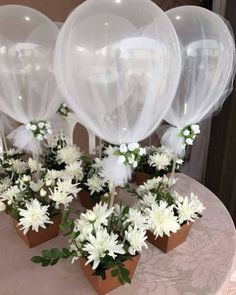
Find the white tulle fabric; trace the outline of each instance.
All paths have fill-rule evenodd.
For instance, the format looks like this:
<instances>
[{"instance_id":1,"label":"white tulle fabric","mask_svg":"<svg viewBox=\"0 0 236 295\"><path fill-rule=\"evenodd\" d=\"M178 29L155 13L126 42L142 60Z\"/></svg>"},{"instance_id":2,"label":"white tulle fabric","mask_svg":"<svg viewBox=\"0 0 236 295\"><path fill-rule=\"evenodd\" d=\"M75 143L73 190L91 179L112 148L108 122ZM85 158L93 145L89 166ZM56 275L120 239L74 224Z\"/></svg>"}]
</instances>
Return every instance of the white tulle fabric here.
<instances>
[{"instance_id":1,"label":"white tulle fabric","mask_svg":"<svg viewBox=\"0 0 236 295\"><path fill-rule=\"evenodd\" d=\"M57 110L61 102L61 97L58 90L53 70L53 59L54 49L59 30L54 23L41 13L26 6L10 5L0 7L0 106L1 110L22 124L26 124L30 121L48 120ZM25 129L21 128L9 137L14 139L14 135L20 136L19 131L22 137L26 135ZM28 136L25 139L27 142ZM16 144L19 141L15 140Z\"/></svg>"},{"instance_id":2,"label":"white tulle fabric","mask_svg":"<svg viewBox=\"0 0 236 295\"><path fill-rule=\"evenodd\" d=\"M81 123L101 138L111 143L118 144L136 142L146 137L155 130L165 115L173 100L178 85L181 69L181 54L179 42L175 31L170 21L166 15L159 7L149 0L127 0L123 1L111 0L88 0L76 9L67 19L60 32L55 51L55 71L59 87Z\"/></svg>"},{"instance_id":3,"label":"white tulle fabric","mask_svg":"<svg viewBox=\"0 0 236 295\"><path fill-rule=\"evenodd\" d=\"M165 118L168 123L179 129L189 125L198 123L207 118L220 109L225 100L232 90L235 71L235 45L234 40L228 27L224 20L216 14L206 9L195 6L182 6L167 11L167 14L174 26L181 43L183 56L183 68L179 86L175 99ZM181 138L176 135L177 131L172 128L164 136L162 142L171 145L172 149L179 149Z\"/></svg>"}]
</instances>

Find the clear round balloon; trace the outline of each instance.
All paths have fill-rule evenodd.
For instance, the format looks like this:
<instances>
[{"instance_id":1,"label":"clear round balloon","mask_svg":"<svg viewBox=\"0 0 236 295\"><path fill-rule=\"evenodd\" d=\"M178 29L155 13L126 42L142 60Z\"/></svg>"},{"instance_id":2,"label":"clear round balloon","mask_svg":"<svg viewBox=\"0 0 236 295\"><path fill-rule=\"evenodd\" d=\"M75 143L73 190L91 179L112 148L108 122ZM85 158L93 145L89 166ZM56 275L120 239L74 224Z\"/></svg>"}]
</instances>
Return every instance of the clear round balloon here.
<instances>
[{"instance_id":1,"label":"clear round balloon","mask_svg":"<svg viewBox=\"0 0 236 295\"><path fill-rule=\"evenodd\" d=\"M66 21L60 32L55 51L55 72L59 86L69 104L82 124L104 140L116 144L134 142L139 141L148 136L155 130L165 115L173 100L178 85L181 69L181 54L179 42L174 28L167 16L159 7L149 0L88 0L75 10Z\"/></svg>"},{"instance_id":2,"label":"clear round balloon","mask_svg":"<svg viewBox=\"0 0 236 295\"><path fill-rule=\"evenodd\" d=\"M61 98L58 89L53 69L53 61L55 45L59 31L54 23L44 15L37 11L26 6L12 5L0 6L0 104L1 108L4 112L18 121L25 124L30 121L45 120L49 119L57 110L61 102Z\"/></svg>"},{"instance_id":3,"label":"clear round balloon","mask_svg":"<svg viewBox=\"0 0 236 295\"><path fill-rule=\"evenodd\" d=\"M197 123L211 116L214 112L220 108L232 90L234 76L235 74L235 43L231 32L224 20L216 14L206 9L195 6L182 6L167 11L167 14L174 26L181 43L183 55L183 70L176 96L171 108L165 118L167 122L177 127L183 128L187 125Z\"/></svg>"}]
</instances>

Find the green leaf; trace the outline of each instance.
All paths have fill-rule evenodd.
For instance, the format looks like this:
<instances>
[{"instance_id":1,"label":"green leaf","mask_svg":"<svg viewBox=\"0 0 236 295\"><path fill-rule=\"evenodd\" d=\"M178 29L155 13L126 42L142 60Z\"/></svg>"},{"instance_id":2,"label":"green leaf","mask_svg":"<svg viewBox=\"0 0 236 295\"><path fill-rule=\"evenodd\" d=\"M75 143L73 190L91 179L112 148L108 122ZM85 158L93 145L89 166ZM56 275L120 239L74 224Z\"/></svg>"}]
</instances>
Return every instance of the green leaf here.
<instances>
[{"instance_id":1,"label":"green leaf","mask_svg":"<svg viewBox=\"0 0 236 295\"><path fill-rule=\"evenodd\" d=\"M120 268L115 268L117 269L113 269L111 272L112 277L114 277L118 276L120 272L119 269Z\"/></svg>"},{"instance_id":2,"label":"green leaf","mask_svg":"<svg viewBox=\"0 0 236 295\"><path fill-rule=\"evenodd\" d=\"M64 256L63 258L67 258L71 256L71 252L66 248L64 248L62 249Z\"/></svg>"},{"instance_id":3,"label":"green leaf","mask_svg":"<svg viewBox=\"0 0 236 295\"><path fill-rule=\"evenodd\" d=\"M119 283L122 285L124 285L124 282L121 276L119 274L118 279Z\"/></svg>"},{"instance_id":4,"label":"green leaf","mask_svg":"<svg viewBox=\"0 0 236 295\"><path fill-rule=\"evenodd\" d=\"M31 261L34 263L38 263L36 264L41 263L42 263L42 261L43 257L39 256L35 256L31 258Z\"/></svg>"},{"instance_id":5,"label":"green leaf","mask_svg":"<svg viewBox=\"0 0 236 295\"><path fill-rule=\"evenodd\" d=\"M60 257L53 259L50 264L52 266L56 264L57 264L57 263L60 259Z\"/></svg>"},{"instance_id":6,"label":"green leaf","mask_svg":"<svg viewBox=\"0 0 236 295\"><path fill-rule=\"evenodd\" d=\"M125 268L120 268L120 272L122 275L123 276L129 276L130 274L129 270Z\"/></svg>"},{"instance_id":7,"label":"green leaf","mask_svg":"<svg viewBox=\"0 0 236 295\"><path fill-rule=\"evenodd\" d=\"M42 266L45 267L50 265L51 259L49 259L43 258L42 262Z\"/></svg>"},{"instance_id":8,"label":"green leaf","mask_svg":"<svg viewBox=\"0 0 236 295\"><path fill-rule=\"evenodd\" d=\"M52 254L54 258L59 258L57 257L61 258L63 255L63 254L60 249L56 248L53 248L51 251Z\"/></svg>"},{"instance_id":9,"label":"green leaf","mask_svg":"<svg viewBox=\"0 0 236 295\"><path fill-rule=\"evenodd\" d=\"M52 259L54 257L50 250L44 250L43 249L42 254L44 258Z\"/></svg>"}]
</instances>

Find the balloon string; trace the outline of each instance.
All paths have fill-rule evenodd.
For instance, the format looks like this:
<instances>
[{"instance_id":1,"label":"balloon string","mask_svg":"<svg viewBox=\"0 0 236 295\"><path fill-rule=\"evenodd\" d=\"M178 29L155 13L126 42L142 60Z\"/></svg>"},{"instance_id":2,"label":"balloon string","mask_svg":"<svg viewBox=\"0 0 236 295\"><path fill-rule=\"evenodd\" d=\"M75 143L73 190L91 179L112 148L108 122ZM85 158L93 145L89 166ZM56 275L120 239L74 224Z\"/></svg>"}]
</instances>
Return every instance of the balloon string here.
<instances>
[{"instance_id":1,"label":"balloon string","mask_svg":"<svg viewBox=\"0 0 236 295\"><path fill-rule=\"evenodd\" d=\"M113 185L110 194L111 192L110 200L109 209L111 209L113 207L115 199L116 189L114 185Z\"/></svg>"},{"instance_id":2,"label":"balloon string","mask_svg":"<svg viewBox=\"0 0 236 295\"><path fill-rule=\"evenodd\" d=\"M36 161L36 182L39 183L40 177L39 161L39 154L35 155L34 157Z\"/></svg>"},{"instance_id":3,"label":"balloon string","mask_svg":"<svg viewBox=\"0 0 236 295\"><path fill-rule=\"evenodd\" d=\"M177 158L178 157L174 156L172 167L172 170L170 178L171 189L173 194L174 194L174 191L172 183L175 175L176 166L176 162Z\"/></svg>"},{"instance_id":4,"label":"balloon string","mask_svg":"<svg viewBox=\"0 0 236 295\"><path fill-rule=\"evenodd\" d=\"M3 143L3 147L5 151L8 151L8 146L7 145L5 136L3 132L2 131L1 135Z\"/></svg>"},{"instance_id":5,"label":"balloon string","mask_svg":"<svg viewBox=\"0 0 236 295\"><path fill-rule=\"evenodd\" d=\"M103 139L99 138L99 149L98 154L99 152L99 157L101 160L102 156L102 140Z\"/></svg>"},{"instance_id":6,"label":"balloon string","mask_svg":"<svg viewBox=\"0 0 236 295\"><path fill-rule=\"evenodd\" d=\"M152 144L152 136L150 136L149 139L149 146L153 145Z\"/></svg>"}]
</instances>

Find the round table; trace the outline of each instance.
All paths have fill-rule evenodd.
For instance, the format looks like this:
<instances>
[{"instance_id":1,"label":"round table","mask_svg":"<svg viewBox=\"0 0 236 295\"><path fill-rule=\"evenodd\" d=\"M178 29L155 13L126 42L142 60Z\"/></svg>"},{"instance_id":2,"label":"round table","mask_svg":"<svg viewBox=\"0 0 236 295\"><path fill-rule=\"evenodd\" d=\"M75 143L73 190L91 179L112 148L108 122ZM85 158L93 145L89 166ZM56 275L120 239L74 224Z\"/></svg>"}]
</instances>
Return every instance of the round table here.
<instances>
[{"instance_id":1,"label":"round table","mask_svg":"<svg viewBox=\"0 0 236 295\"><path fill-rule=\"evenodd\" d=\"M203 217L194 223L187 241L166 255L150 244L148 250L143 252L131 285L124 285L108 294L115 295L195 295L227 294L227 284L233 270L234 260L236 250L235 227L228 212L220 200L206 188L191 178L183 174L177 174L178 179L176 190L185 195L191 192L197 194L206 207ZM44 268L31 262L30 258L35 255L39 255L43 249L50 249L54 247L63 247L66 242L66 237L59 237L30 250L16 235L9 216L3 213L0 219L0 295L7 295L95 295L96 293L87 281L81 272L78 263L71 265L69 260L60 261L56 266ZM128 202L134 198L121 191L121 199L125 198Z\"/></svg>"}]
</instances>

